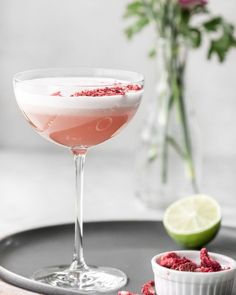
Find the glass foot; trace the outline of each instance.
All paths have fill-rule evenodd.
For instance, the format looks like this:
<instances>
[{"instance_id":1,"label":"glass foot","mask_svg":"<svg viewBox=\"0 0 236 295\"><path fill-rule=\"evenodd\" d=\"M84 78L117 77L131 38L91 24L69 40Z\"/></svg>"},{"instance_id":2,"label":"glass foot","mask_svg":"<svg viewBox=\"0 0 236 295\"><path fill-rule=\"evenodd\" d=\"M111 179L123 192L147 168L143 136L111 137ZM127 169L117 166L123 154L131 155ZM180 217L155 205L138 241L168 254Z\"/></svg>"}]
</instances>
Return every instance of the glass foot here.
<instances>
[{"instance_id":1,"label":"glass foot","mask_svg":"<svg viewBox=\"0 0 236 295\"><path fill-rule=\"evenodd\" d=\"M61 266L57 267L52 267L40 270L34 273L33 278L34 279L40 282L48 284L52 286L75 290L80 292L82 294L91 294L95 292L106 293L119 290L121 288L126 285L128 279L127 278L126 274L119 270L114 268L104 267L90 267L80 270L70 270L68 266Z\"/></svg>"}]
</instances>

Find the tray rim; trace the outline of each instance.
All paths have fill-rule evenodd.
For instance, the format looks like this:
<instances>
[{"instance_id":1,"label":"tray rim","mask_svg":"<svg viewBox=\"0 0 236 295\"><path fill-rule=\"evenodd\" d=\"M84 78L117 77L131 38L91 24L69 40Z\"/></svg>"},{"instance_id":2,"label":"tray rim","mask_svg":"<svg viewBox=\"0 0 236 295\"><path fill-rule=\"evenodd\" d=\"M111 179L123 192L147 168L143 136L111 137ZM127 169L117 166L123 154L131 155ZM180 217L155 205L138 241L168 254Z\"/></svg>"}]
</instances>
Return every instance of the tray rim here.
<instances>
[{"instance_id":1,"label":"tray rim","mask_svg":"<svg viewBox=\"0 0 236 295\"><path fill-rule=\"evenodd\" d=\"M6 239L10 238L13 236L20 234L27 233L33 231L47 229L55 227L68 226L74 226L75 223L73 222L67 222L63 223L54 223L47 225L41 225L28 228L22 229L18 231L14 231L10 233L5 234L1 236L0 237L0 242L1 242ZM85 221L84 220L83 225L87 226L85 225L89 224L90 225L94 224L98 224L122 223L157 223L162 224L162 221L160 220L146 220L126 219L124 220L109 220L89 221ZM236 226L223 226L221 227L228 228L235 228L236 230Z\"/></svg>"},{"instance_id":2,"label":"tray rim","mask_svg":"<svg viewBox=\"0 0 236 295\"><path fill-rule=\"evenodd\" d=\"M55 287L38 282L31 279L15 273L7 269L0 264L0 278L5 282L16 287L18 287L24 290L30 291L35 293L36 292L40 294L46 294L59 295L63 295L68 294L69 291L63 288ZM57 228L71 226L73 227L74 223L68 222L69 223L55 224L43 226L33 227L29 229L23 230L4 236L0 238L0 243L6 240L19 235L24 234L29 234L36 231L41 230L46 230L51 229L56 227ZM102 221L92 221L84 222L85 225L88 224L92 226L94 224L114 224L137 223L143 223L162 224L162 220L113 220L109 221L106 220ZM224 226L223 224L222 228L232 230L236 230L236 227L232 226ZM76 291L70 290L69 294L84 294ZM99 294L103 294L101 293L93 293L94 295ZM31 289L33 285L34 290Z\"/></svg>"},{"instance_id":3,"label":"tray rim","mask_svg":"<svg viewBox=\"0 0 236 295\"><path fill-rule=\"evenodd\" d=\"M25 233L25 234L34 231L52 228L54 227L71 226L69 225L74 226L74 222L67 222L63 223L58 223L46 225L42 225L24 229L0 236L0 242L4 241L4 240L12 237L18 235ZM94 224L98 224L123 223L154 223L163 224L162 220L146 220L126 219L124 220L107 220L91 221L87 221L83 222L84 225L88 224L90 225ZM236 230L236 226L230 225L221 225L221 228L232 230Z\"/></svg>"}]
</instances>

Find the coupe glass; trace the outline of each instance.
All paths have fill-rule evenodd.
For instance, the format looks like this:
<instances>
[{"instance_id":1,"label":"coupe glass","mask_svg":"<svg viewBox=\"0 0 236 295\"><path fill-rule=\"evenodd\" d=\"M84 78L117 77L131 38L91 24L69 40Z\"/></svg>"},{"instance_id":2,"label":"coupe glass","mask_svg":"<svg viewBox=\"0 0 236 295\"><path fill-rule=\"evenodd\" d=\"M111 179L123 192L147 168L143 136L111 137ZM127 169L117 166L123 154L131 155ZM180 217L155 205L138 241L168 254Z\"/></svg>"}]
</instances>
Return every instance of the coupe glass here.
<instances>
[{"instance_id":1,"label":"coupe glass","mask_svg":"<svg viewBox=\"0 0 236 295\"><path fill-rule=\"evenodd\" d=\"M127 284L127 276L120 270L108 267L91 267L86 264L83 253L83 179L85 159L88 148L106 141L118 133L131 119L137 111L142 97L144 80L142 75L134 72L108 69L84 68L56 68L54 69L44 69L27 71L19 73L14 76L14 89L17 102L26 119L37 133L49 140L70 149L74 157L76 176L76 207L75 230L73 262L67 266L49 267L45 269L36 271L33 276L35 280L55 286L76 290L81 293L110 292L117 290Z\"/></svg>"}]
</instances>

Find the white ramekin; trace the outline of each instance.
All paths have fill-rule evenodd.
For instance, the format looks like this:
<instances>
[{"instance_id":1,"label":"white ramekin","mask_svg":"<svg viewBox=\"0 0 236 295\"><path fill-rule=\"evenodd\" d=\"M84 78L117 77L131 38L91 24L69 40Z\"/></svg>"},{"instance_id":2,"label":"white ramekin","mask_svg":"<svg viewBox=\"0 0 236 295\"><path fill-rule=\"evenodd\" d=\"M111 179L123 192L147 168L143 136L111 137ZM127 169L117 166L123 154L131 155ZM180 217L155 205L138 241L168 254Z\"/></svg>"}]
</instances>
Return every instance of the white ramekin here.
<instances>
[{"instance_id":1,"label":"white ramekin","mask_svg":"<svg viewBox=\"0 0 236 295\"><path fill-rule=\"evenodd\" d=\"M151 262L154 274L156 293L158 295L231 295L232 293L233 286L236 273L236 261L229 257L222 255L210 252L209 254L212 258L216 260L224 267L230 267L230 269L225 270L218 272L207 273L189 272L185 272L173 270L161 266L157 263L161 257L170 252L164 252L166 253L161 253L153 257ZM200 255L199 251L170 251L182 256L180 257L184 256L197 263L200 264Z\"/></svg>"}]
</instances>

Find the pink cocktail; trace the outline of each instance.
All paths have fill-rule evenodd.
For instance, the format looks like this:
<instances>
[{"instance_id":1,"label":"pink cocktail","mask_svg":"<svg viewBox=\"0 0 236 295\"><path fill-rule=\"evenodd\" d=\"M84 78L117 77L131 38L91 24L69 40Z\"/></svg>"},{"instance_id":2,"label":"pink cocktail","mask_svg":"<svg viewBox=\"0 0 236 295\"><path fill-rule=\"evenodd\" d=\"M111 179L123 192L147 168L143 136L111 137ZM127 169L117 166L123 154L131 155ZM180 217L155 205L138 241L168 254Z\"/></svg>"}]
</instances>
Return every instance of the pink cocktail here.
<instances>
[{"instance_id":1,"label":"pink cocktail","mask_svg":"<svg viewBox=\"0 0 236 295\"><path fill-rule=\"evenodd\" d=\"M44 85L49 83L53 84L58 78L41 78L43 79L30 80L26 81L28 88L28 92L24 85L20 85L15 88L16 95L18 103L27 120L36 131L42 136L57 143L75 150L77 146L87 148L98 144L111 138L127 124L137 111L140 102L142 91L142 87L138 85L119 86L122 83L115 80L105 81L101 79L86 78L86 82L87 86L82 87L79 85L85 83L84 79L80 78L76 79L72 77L71 82L68 78L60 79L60 83L65 83L57 87L57 91L52 93L45 94L34 94L29 90L36 86ZM75 87L70 86L72 82L78 85L77 92L73 92ZM95 82L99 86L91 91L91 85ZM61 90L66 88L65 84L69 84L65 92ZM109 82L110 86L104 87L104 84ZM99 96L96 96L97 88ZM117 93L114 92L118 88Z\"/></svg>"},{"instance_id":2,"label":"pink cocktail","mask_svg":"<svg viewBox=\"0 0 236 295\"><path fill-rule=\"evenodd\" d=\"M82 241L83 235L83 173L86 153L89 147L99 144L113 137L132 119L139 106L143 92L143 76L138 73L116 70L79 68L77 69L55 69L35 70L16 74L14 78L14 89L17 102L26 119L36 132L47 139L70 149L74 155L76 171L76 190L77 194L76 205L75 233L74 254L72 264L67 267L51 267L35 272L34 276L35 280L58 287L75 290L84 294L88 293L93 294L97 292L109 293L119 289L127 283L127 276L120 270L108 267L91 267L86 264L83 254L83 245Z\"/></svg>"}]
</instances>

